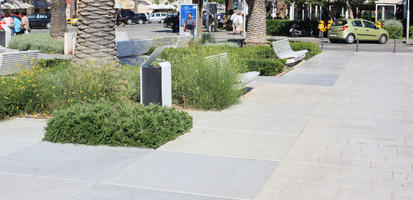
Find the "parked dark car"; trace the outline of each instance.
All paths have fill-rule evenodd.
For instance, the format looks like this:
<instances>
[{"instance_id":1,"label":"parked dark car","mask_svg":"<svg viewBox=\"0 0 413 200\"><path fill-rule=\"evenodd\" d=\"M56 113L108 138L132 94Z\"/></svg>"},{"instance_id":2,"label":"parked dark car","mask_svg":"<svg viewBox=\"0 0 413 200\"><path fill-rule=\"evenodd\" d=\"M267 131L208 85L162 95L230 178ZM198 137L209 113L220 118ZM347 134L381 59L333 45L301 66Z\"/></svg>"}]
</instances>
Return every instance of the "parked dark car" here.
<instances>
[{"instance_id":1,"label":"parked dark car","mask_svg":"<svg viewBox=\"0 0 413 200\"><path fill-rule=\"evenodd\" d=\"M51 19L51 14L47 14L40 13L36 14L33 14L28 16L29 22L31 28L45 28L50 29L51 25L50 23Z\"/></svg>"},{"instance_id":2,"label":"parked dark car","mask_svg":"<svg viewBox=\"0 0 413 200\"><path fill-rule=\"evenodd\" d=\"M174 21L174 20L178 19L179 22L179 13L175 12L170 14L163 20L164 26L165 28L172 27L172 25Z\"/></svg>"},{"instance_id":3,"label":"parked dark car","mask_svg":"<svg viewBox=\"0 0 413 200\"><path fill-rule=\"evenodd\" d=\"M164 20L164 25L165 27L169 27L171 28L173 32L179 32L179 14L170 15L166 18Z\"/></svg>"},{"instance_id":4,"label":"parked dark car","mask_svg":"<svg viewBox=\"0 0 413 200\"><path fill-rule=\"evenodd\" d=\"M116 21L116 25L118 25L122 23L129 24L127 25L131 25L135 23L136 23L136 16L134 12L130 10L121 10L120 13L121 14L117 16Z\"/></svg>"},{"instance_id":5,"label":"parked dark car","mask_svg":"<svg viewBox=\"0 0 413 200\"><path fill-rule=\"evenodd\" d=\"M147 14L143 13L136 13L135 16L135 23L140 24L148 23L148 19Z\"/></svg>"}]
</instances>

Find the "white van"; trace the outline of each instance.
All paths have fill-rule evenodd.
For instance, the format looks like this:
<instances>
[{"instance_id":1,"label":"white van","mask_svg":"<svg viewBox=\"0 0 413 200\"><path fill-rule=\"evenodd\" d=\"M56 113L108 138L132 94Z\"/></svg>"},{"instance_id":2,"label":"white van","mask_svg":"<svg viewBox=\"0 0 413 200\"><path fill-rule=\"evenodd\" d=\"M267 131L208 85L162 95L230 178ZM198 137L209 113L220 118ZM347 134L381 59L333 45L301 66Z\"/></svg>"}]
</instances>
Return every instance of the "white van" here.
<instances>
[{"instance_id":1,"label":"white van","mask_svg":"<svg viewBox=\"0 0 413 200\"><path fill-rule=\"evenodd\" d=\"M156 13L151 13L149 17L149 22L152 22L150 23L154 22L163 23L164 19L169 15L167 13L163 13L160 12Z\"/></svg>"}]
</instances>

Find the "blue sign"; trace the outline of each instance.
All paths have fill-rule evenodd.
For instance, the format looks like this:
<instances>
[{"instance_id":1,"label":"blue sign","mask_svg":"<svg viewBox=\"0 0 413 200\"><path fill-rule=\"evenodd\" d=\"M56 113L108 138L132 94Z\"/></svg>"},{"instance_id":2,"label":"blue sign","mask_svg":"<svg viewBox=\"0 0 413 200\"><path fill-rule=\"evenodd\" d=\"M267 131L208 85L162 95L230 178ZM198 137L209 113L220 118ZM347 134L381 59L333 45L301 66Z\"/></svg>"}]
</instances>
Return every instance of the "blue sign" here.
<instances>
[{"instance_id":1,"label":"blue sign","mask_svg":"<svg viewBox=\"0 0 413 200\"><path fill-rule=\"evenodd\" d=\"M183 36L186 34L190 34L190 31L185 32L184 28L185 22L185 21L188 17L189 14L191 14L193 19L195 20L195 24L197 21L197 5L195 4L190 4L188 5L181 5L180 18L180 35ZM198 35L197 34L197 28L198 26L197 23L194 30L194 36Z\"/></svg>"}]
</instances>

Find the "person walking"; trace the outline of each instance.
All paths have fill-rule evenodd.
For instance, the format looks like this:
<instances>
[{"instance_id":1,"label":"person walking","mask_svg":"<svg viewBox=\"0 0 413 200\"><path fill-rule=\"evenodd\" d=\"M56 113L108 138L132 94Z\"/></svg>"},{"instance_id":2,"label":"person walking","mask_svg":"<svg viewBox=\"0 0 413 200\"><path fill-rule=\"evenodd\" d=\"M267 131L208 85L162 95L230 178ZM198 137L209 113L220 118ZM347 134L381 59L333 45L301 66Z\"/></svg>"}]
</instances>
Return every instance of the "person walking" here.
<instances>
[{"instance_id":1,"label":"person walking","mask_svg":"<svg viewBox=\"0 0 413 200\"><path fill-rule=\"evenodd\" d=\"M14 22L13 18L10 16L10 13L6 13L4 18L2 20L2 24L6 25L7 26L11 29L12 29ZM13 31L12 32L13 34Z\"/></svg>"},{"instance_id":2,"label":"person walking","mask_svg":"<svg viewBox=\"0 0 413 200\"><path fill-rule=\"evenodd\" d=\"M235 17L234 16L234 20L233 22L235 30L234 31L235 34L239 34L243 32L243 25L244 21L243 16L241 11L238 11Z\"/></svg>"},{"instance_id":3,"label":"person walking","mask_svg":"<svg viewBox=\"0 0 413 200\"><path fill-rule=\"evenodd\" d=\"M230 19L232 23L233 30L233 34L236 34L236 27L235 20L237 16L237 13L235 12L231 15Z\"/></svg>"},{"instance_id":4,"label":"person walking","mask_svg":"<svg viewBox=\"0 0 413 200\"><path fill-rule=\"evenodd\" d=\"M191 36L194 36L194 32L196 27L196 22L194 18L193 20L192 14L188 14L188 18L185 19L184 26L184 31L188 30L190 32Z\"/></svg>"},{"instance_id":5,"label":"person walking","mask_svg":"<svg viewBox=\"0 0 413 200\"><path fill-rule=\"evenodd\" d=\"M22 16L23 16L22 19L22 24L24 33L27 34L31 31L29 21L27 14L28 13L23 13Z\"/></svg>"},{"instance_id":6,"label":"person walking","mask_svg":"<svg viewBox=\"0 0 413 200\"><path fill-rule=\"evenodd\" d=\"M21 25L22 23L20 19L16 16L13 20L14 21L12 29L13 27L14 31L14 32L16 35L21 34L23 33L21 29Z\"/></svg>"}]
</instances>

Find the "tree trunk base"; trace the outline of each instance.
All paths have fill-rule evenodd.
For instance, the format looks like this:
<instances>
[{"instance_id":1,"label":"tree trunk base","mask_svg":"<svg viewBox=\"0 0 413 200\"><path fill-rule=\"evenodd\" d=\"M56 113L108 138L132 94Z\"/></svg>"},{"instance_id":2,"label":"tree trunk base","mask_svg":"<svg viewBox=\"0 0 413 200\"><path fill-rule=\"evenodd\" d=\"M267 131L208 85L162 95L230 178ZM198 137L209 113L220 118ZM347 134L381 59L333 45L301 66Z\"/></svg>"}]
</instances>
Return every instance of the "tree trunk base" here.
<instances>
[{"instance_id":1,"label":"tree trunk base","mask_svg":"<svg viewBox=\"0 0 413 200\"><path fill-rule=\"evenodd\" d=\"M267 41L263 42L265 41L258 42L254 41L251 41L245 40L244 43L246 46L270 46L270 43Z\"/></svg>"}]
</instances>

